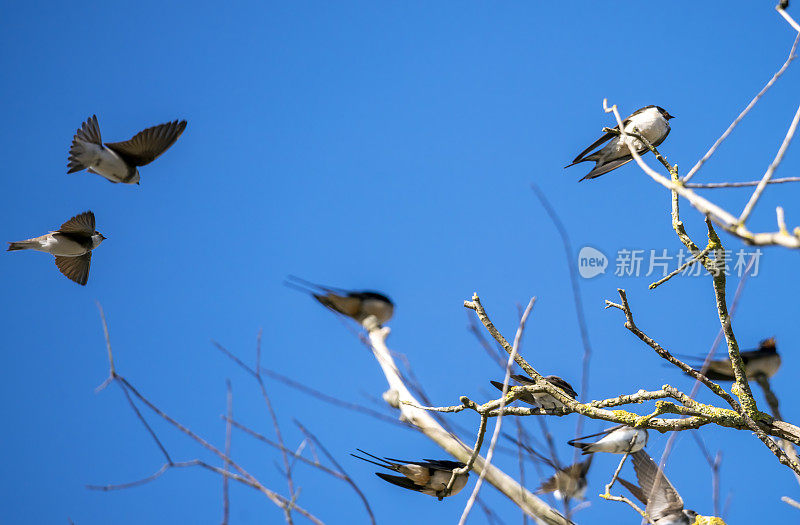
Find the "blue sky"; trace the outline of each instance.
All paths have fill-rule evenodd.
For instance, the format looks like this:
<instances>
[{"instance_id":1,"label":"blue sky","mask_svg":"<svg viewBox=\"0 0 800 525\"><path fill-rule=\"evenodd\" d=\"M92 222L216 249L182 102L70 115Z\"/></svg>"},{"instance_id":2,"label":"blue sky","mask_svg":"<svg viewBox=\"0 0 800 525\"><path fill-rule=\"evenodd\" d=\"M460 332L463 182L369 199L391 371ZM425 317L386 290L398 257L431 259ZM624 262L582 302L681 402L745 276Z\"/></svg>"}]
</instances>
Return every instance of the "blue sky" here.
<instances>
[{"instance_id":1,"label":"blue sky","mask_svg":"<svg viewBox=\"0 0 800 525\"><path fill-rule=\"evenodd\" d=\"M661 151L685 171L698 159L785 59L794 35L769 2L687 3L544 3L410 2L264 2L171 4L143 1L6 5L0 24L5 159L3 241L37 236L90 208L107 240L95 253L89 282L85 289L62 277L46 254L19 251L0 256L4 288L0 303L4 329L0 392L7 401L1 442L6 453L0 523L218 523L221 515L221 479L205 471L174 471L148 486L112 493L89 492L84 485L130 481L156 471L163 459L115 386L95 394L108 371L96 300L106 309L119 371L163 409L217 445L224 440L225 378L233 380L235 417L269 436L273 432L255 384L212 346L214 339L252 363L258 330L263 329L264 365L337 397L373 406L387 386L374 361L348 329L313 301L281 284L288 273L340 287L382 289L397 302L389 346L407 355L435 404L454 404L462 394L484 401L491 393L488 381L500 375L469 332L462 302L477 290L498 325L511 338L519 305L537 295L523 353L538 369L580 384L581 347L565 259L558 234L529 187L538 183L560 215L575 247L593 245L613 259L619 249L680 249L669 224L668 195L631 164L595 181L576 183L590 168L561 169L611 122L600 106L605 96L625 114L647 104L660 104L676 117ZM616 287L626 288L640 327L676 353L706 352L718 329L710 281L690 276L648 292L649 277L616 277L609 273L580 283L593 350L590 396L599 398L670 384L689 390L691 381L669 368L623 328L621 312L603 310L603 299L616 299ZM373 476L373 468L347 456L356 447L396 457L446 457L419 434L329 406L271 381L268 386L290 447L302 442L294 417L316 434L365 490L381 523L404 523L421 515L452 524L461 513L467 493L442 501L395 489ZM734 327L743 348L775 335L785 363L773 382L789 422L798 420L793 380L798 368L797 253L767 248L757 277L748 281ZM712 451L723 450L722 499L731 494L728 524L796 520L798 511L778 501L783 494L800 499L795 479L748 433L708 428L701 434ZM122 141L144 127L183 117L189 122L186 132L164 156L142 170L141 186L116 186L85 172L66 176L68 145L77 126L96 113L105 140ZM694 180L700 182L758 179L774 155L797 106L799 71L791 68ZM298 466L295 482L303 488L298 502L329 523L359 523L364 511L347 485ZM667 473L690 507L711 514L711 475L692 439L680 438ZM591 506L576 517L580 523L639 522L627 508L595 497L612 473L616 457L599 457L590 474ZM275 452L235 432L232 455L271 488L285 494ZM774 230L774 206L784 204L790 225L800 223L800 188L784 185L767 189L750 222L755 230ZM281 513L253 490L232 486L232 523L278 523ZM151 417L150 421L176 459L209 458L197 446ZM519 513L490 487L481 493L506 523L519 522ZM735 213L745 204L749 192L735 189L705 192ZM684 205L686 228L701 243L705 231L698 213ZM561 444L572 436L575 419L569 415L550 424ZM797 147L789 152L777 176L798 175ZM667 439L652 433L648 451L657 457ZM474 414L452 415L461 426L476 426ZM515 473L516 459L501 455L497 463ZM723 242L737 250L742 244L726 235Z\"/></svg>"}]
</instances>

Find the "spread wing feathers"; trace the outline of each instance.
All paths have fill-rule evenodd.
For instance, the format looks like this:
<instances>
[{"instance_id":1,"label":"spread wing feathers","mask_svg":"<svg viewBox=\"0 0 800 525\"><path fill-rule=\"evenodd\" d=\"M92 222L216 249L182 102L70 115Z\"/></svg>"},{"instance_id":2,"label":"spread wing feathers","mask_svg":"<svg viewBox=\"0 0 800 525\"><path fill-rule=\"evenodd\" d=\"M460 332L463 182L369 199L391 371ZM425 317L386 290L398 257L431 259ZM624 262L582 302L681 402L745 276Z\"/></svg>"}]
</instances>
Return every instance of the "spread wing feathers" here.
<instances>
[{"instance_id":1,"label":"spread wing feathers","mask_svg":"<svg viewBox=\"0 0 800 525\"><path fill-rule=\"evenodd\" d=\"M664 474L646 452L641 450L631 454L634 467L642 492L647 496L647 512L650 517L656 520L668 515L679 513L683 510L684 504L680 496Z\"/></svg>"},{"instance_id":2,"label":"spread wing feathers","mask_svg":"<svg viewBox=\"0 0 800 525\"><path fill-rule=\"evenodd\" d=\"M557 470L555 474L542 483L539 490L541 492L551 492L561 489L567 485L569 479L578 480L585 477L588 471L594 456L590 455L586 461L576 463L562 469Z\"/></svg>"},{"instance_id":3,"label":"spread wing feathers","mask_svg":"<svg viewBox=\"0 0 800 525\"><path fill-rule=\"evenodd\" d=\"M616 136L615 134L610 132L606 132L597 140L579 154L576 157L571 164L565 166L565 168L572 166L578 163L590 160L590 159L583 158L589 153L612 138ZM612 129L619 129L619 125Z\"/></svg>"},{"instance_id":4,"label":"spread wing feathers","mask_svg":"<svg viewBox=\"0 0 800 525\"><path fill-rule=\"evenodd\" d=\"M61 273L71 280L81 285L86 285L90 268L91 252L88 252L83 255L76 257L55 256L55 263Z\"/></svg>"},{"instance_id":5,"label":"spread wing feathers","mask_svg":"<svg viewBox=\"0 0 800 525\"><path fill-rule=\"evenodd\" d=\"M415 491L422 491L425 487L415 484L412 480L408 478L403 476L399 476L389 475L384 473L376 472L375 474L382 479L397 486L407 489Z\"/></svg>"},{"instance_id":6,"label":"spread wing feathers","mask_svg":"<svg viewBox=\"0 0 800 525\"><path fill-rule=\"evenodd\" d=\"M68 173L73 173L81 170L87 167L80 159L87 154L84 143L93 143L102 146L100 131L96 115L92 115L76 132L71 143L68 160Z\"/></svg>"},{"instance_id":7,"label":"spread wing feathers","mask_svg":"<svg viewBox=\"0 0 800 525\"><path fill-rule=\"evenodd\" d=\"M618 481L630 491L633 496L646 506L647 506L647 499L641 488L634 484L618 476Z\"/></svg>"},{"instance_id":8,"label":"spread wing feathers","mask_svg":"<svg viewBox=\"0 0 800 525\"><path fill-rule=\"evenodd\" d=\"M104 144L109 148L121 156L126 163L136 166L143 166L153 161L175 143L184 130L187 124L185 120L171 122L148 128L138 133L128 141Z\"/></svg>"},{"instance_id":9,"label":"spread wing feathers","mask_svg":"<svg viewBox=\"0 0 800 525\"><path fill-rule=\"evenodd\" d=\"M98 120L95 114L93 115L83 123L80 129L77 130L74 138L82 141L102 145L101 135Z\"/></svg>"},{"instance_id":10,"label":"spread wing feathers","mask_svg":"<svg viewBox=\"0 0 800 525\"><path fill-rule=\"evenodd\" d=\"M73 217L61 225L59 231L63 233L75 233L84 234L90 236L94 234L95 230L95 217L92 211L87 211Z\"/></svg>"},{"instance_id":11,"label":"spread wing feathers","mask_svg":"<svg viewBox=\"0 0 800 525\"><path fill-rule=\"evenodd\" d=\"M581 178L579 182L586 179L593 179L611 171L633 160L633 156L627 155L595 167L587 175Z\"/></svg>"}]
</instances>

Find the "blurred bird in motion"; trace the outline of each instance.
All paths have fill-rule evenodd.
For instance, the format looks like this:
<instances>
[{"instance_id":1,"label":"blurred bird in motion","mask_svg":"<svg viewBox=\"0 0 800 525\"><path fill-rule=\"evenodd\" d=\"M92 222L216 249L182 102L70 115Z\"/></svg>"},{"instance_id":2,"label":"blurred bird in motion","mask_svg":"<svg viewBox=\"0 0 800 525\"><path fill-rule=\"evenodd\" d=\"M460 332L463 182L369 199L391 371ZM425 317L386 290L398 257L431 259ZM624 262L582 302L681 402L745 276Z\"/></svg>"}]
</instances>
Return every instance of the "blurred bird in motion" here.
<instances>
[{"instance_id":1,"label":"blurred bird in motion","mask_svg":"<svg viewBox=\"0 0 800 525\"><path fill-rule=\"evenodd\" d=\"M638 451L644 448L648 440L648 434L647 430L634 428L629 426L619 425L600 432L568 441L568 444L581 449L583 455L598 452L603 452L621 454ZM584 441L590 438L598 436L604 436L600 439L595 441Z\"/></svg>"},{"instance_id":2,"label":"blurred bird in motion","mask_svg":"<svg viewBox=\"0 0 800 525\"><path fill-rule=\"evenodd\" d=\"M92 211L87 211L73 217L62 225L59 229L38 237L21 241L9 243L8 251L23 250L30 249L55 255L55 263L62 274L80 285L85 285L88 280L92 251L106 238L99 232L95 230L95 217Z\"/></svg>"},{"instance_id":3,"label":"blurred bird in motion","mask_svg":"<svg viewBox=\"0 0 800 525\"><path fill-rule=\"evenodd\" d=\"M68 159L68 174L85 169L91 173L99 174L113 183L139 184L140 177L138 167L149 164L173 145L183 132L187 124L185 120L171 122L148 128L138 133L128 141L109 143L102 143L97 117L93 115L77 131L73 138Z\"/></svg>"},{"instance_id":4,"label":"blurred bird in motion","mask_svg":"<svg viewBox=\"0 0 800 525\"><path fill-rule=\"evenodd\" d=\"M581 162L592 161L596 163L594 168L579 181L596 178L617 168L631 161L633 158L622 136L608 131L577 156L565 169ZM626 133L632 133L636 131L654 146L660 145L671 131L668 121L674 117L661 107L650 105L637 110L623 121L623 128ZM649 149L638 139L630 138L632 147L641 155ZM593 153L589 154L592 150L609 141L611 141L601 149ZM613 130L619 130L618 124Z\"/></svg>"},{"instance_id":5,"label":"blurred bird in motion","mask_svg":"<svg viewBox=\"0 0 800 525\"><path fill-rule=\"evenodd\" d=\"M373 291L350 291L321 285L310 282L295 276L290 275L283 284L309 294L326 307L333 311L351 318L363 325L365 320L372 316L376 319L378 324L382 325L389 321L394 311L394 304L386 295Z\"/></svg>"},{"instance_id":6,"label":"blurred bird in motion","mask_svg":"<svg viewBox=\"0 0 800 525\"><path fill-rule=\"evenodd\" d=\"M454 495L461 491L467 483L469 474L467 473L457 475L449 493L446 493L446 488L452 476L453 469L464 468L465 463L445 460L436 460L426 459L422 461L409 461L375 456L360 449L356 449L361 453L374 459L368 459L354 454L350 454L356 458L401 474L403 476L395 476L377 472L375 474L386 481L403 488L419 492L428 495L437 497L440 501L445 497Z\"/></svg>"},{"instance_id":7,"label":"blurred bird in motion","mask_svg":"<svg viewBox=\"0 0 800 525\"><path fill-rule=\"evenodd\" d=\"M753 379L756 375L762 374L769 379L777 372L781 364L781 358L776 349L776 341L774 337L761 341L757 349L739 352L745 367L745 373L749 379ZM713 381L735 381L731 360L727 357L722 359L710 361L704 375ZM695 356L682 356L686 359L696 361L695 367L699 373L704 358Z\"/></svg>"},{"instance_id":8,"label":"blurred bird in motion","mask_svg":"<svg viewBox=\"0 0 800 525\"><path fill-rule=\"evenodd\" d=\"M563 408L564 404L548 393L544 392L525 392L518 399L533 406L544 408ZM543 378L551 384L560 389L571 398L575 399L577 394L570 384L559 376L550 375ZM514 374L510 377L523 386L528 386L535 385L534 379L518 374ZM493 386L502 391L504 382L490 381ZM509 387L509 390L514 387Z\"/></svg>"},{"instance_id":9,"label":"blurred bird in motion","mask_svg":"<svg viewBox=\"0 0 800 525\"><path fill-rule=\"evenodd\" d=\"M645 451L637 451L631 455L639 486L621 478L617 478L635 497L645 505L645 511L653 525L690 525L694 523L698 515L695 511L684 509L684 503L679 494L650 456Z\"/></svg>"},{"instance_id":10,"label":"blurred bird in motion","mask_svg":"<svg viewBox=\"0 0 800 525\"><path fill-rule=\"evenodd\" d=\"M555 497L560 500L577 499L583 499L588 485L587 480L587 475L594 456L590 455L586 460L556 470L553 476L544 481L537 491L537 494L552 492Z\"/></svg>"}]
</instances>

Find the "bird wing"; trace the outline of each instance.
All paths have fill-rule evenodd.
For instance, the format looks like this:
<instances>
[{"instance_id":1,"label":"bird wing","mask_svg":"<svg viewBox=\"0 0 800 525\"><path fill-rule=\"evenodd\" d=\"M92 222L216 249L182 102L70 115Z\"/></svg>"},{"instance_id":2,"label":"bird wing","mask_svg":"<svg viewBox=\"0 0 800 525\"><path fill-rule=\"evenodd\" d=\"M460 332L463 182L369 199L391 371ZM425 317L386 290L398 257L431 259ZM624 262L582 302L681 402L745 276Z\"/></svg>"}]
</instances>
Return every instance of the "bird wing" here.
<instances>
[{"instance_id":1,"label":"bird wing","mask_svg":"<svg viewBox=\"0 0 800 525\"><path fill-rule=\"evenodd\" d=\"M630 491L633 496L646 506L647 506L647 497L639 487L633 483L626 480L618 476L618 481Z\"/></svg>"},{"instance_id":2,"label":"bird wing","mask_svg":"<svg viewBox=\"0 0 800 525\"><path fill-rule=\"evenodd\" d=\"M88 276L90 267L91 255L91 250L83 255L75 257L55 256L55 263L61 273L71 280L81 285L85 285L88 281Z\"/></svg>"},{"instance_id":3,"label":"bird wing","mask_svg":"<svg viewBox=\"0 0 800 525\"><path fill-rule=\"evenodd\" d=\"M376 475L382 479L390 483L403 488L415 491L420 491L426 488L416 484L411 480L403 476L398 476L390 475L377 472Z\"/></svg>"},{"instance_id":4,"label":"bird wing","mask_svg":"<svg viewBox=\"0 0 800 525\"><path fill-rule=\"evenodd\" d=\"M411 462L418 465L439 470L444 470L451 471L458 468L462 468L466 465L460 462L447 460L441 460L425 459L424 462Z\"/></svg>"},{"instance_id":5,"label":"bird wing","mask_svg":"<svg viewBox=\"0 0 800 525\"><path fill-rule=\"evenodd\" d=\"M596 167L583 177L581 178L579 182L587 179L593 179L611 171L633 160L632 155L627 155L622 157L618 158Z\"/></svg>"},{"instance_id":6,"label":"bird wing","mask_svg":"<svg viewBox=\"0 0 800 525\"><path fill-rule=\"evenodd\" d=\"M623 427L625 425L618 425L597 433L584 436L575 439L568 442L571 445L585 439L591 438L599 436L604 436L610 433Z\"/></svg>"},{"instance_id":7,"label":"bird wing","mask_svg":"<svg viewBox=\"0 0 800 525\"><path fill-rule=\"evenodd\" d=\"M646 452L641 450L631 454L634 467L642 492L647 496L646 512L654 521L667 516L682 513L684 506L683 500L664 474Z\"/></svg>"},{"instance_id":8,"label":"bird wing","mask_svg":"<svg viewBox=\"0 0 800 525\"><path fill-rule=\"evenodd\" d=\"M128 141L109 143L104 144L123 158L128 165L143 166L153 161L175 143L184 130L187 124L185 120L171 122L148 128L138 133Z\"/></svg>"},{"instance_id":9,"label":"bird wing","mask_svg":"<svg viewBox=\"0 0 800 525\"><path fill-rule=\"evenodd\" d=\"M62 233L73 233L84 234L90 236L94 234L95 230L95 217L92 211L87 211L73 217L61 225L59 231Z\"/></svg>"},{"instance_id":10,"label":"bird wing","mask_svg":"<svg viewBox=\"0 0 800 525\"><path fill-rule=\"evenodd\" d=\"M546 380L553 385L562 390L571 397L574 398L577 396L577 393L569 383L561 377L553 375L550 375L545 377Z\"/></svg>"},{"instance_id":11,"label":"bird wing","mask_svg":"<svg viewBox=\"0 0 800 525\"><path fill-rule=\"evenodd\" d=\"M358 315L362 301L356 297L346 296L341 296L331 293L325 294L327 295L312 294L315 299L325 306L334 311L351 317L355 317Z\"/></svg>"},{"instance_id":12,"label":"bird wing","mask_svg":"<svg viewBox=\"0 0 800 525\"><path fill-rule=\"evenodd\" d=\"M611 132L606 132L597 140L580 153L576 157L567 167L569 167L573 165L585 161L584 156L589 153L615 136L617 136ZM616 126L614 129L618 130L620 126Z\"/></svg>"}]
</instances>

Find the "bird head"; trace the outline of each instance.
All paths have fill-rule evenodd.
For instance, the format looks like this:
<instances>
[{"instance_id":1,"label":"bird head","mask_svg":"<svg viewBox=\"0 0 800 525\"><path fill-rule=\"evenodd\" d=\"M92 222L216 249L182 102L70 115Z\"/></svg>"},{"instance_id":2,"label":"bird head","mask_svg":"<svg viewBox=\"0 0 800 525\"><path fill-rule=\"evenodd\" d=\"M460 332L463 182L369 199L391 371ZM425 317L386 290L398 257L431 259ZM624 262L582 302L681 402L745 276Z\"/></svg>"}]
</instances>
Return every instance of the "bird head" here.
<instances>
[{"instance_id":1,"label":"bird head","mask_svg":"<svg viewBox=\"0 0 800 525\"><path fill-rule=\"evenodd\" d=\"M659 106L656 106L656 107L663 117L667 120L674 118L671 114L667 113L669 112L663 108Z\"/></svg>"}]
</instances>

